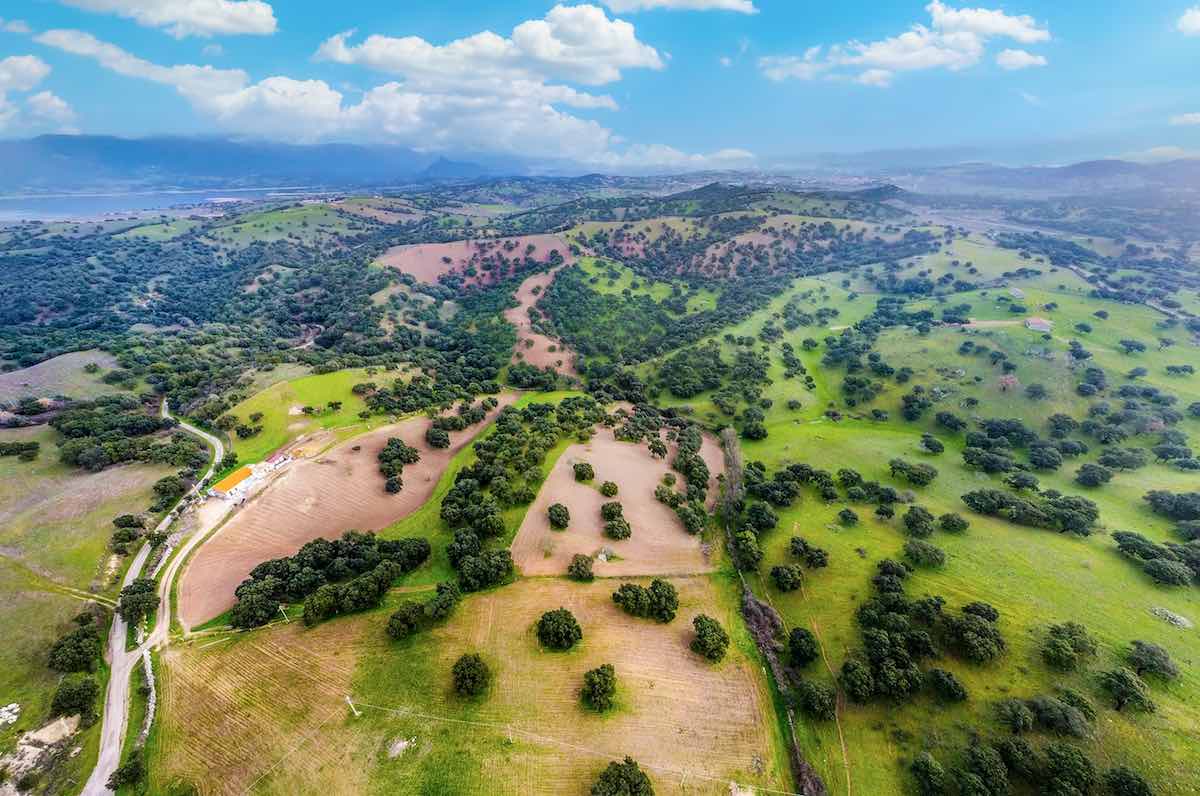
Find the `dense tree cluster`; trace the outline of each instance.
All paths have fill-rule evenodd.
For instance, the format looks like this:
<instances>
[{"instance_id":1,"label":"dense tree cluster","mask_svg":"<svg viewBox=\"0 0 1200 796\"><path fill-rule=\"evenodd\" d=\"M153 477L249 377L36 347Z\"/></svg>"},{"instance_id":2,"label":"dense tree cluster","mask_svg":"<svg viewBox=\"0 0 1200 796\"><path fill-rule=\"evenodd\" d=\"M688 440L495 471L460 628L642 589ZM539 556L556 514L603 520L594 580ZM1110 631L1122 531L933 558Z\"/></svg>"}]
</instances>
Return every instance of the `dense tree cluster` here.
<instances>
[{"instance_id":1,"label":"dense tree cluster","mask_svg":"<svg viewBox=\"0 0 1200 796\"><path fill-rule=\"evenodd\" d=\"M336 540L317 539L306 543L294 556L270 560L256 566L235 591L238 601L231 613L231 625L240 628L257 627L272 621L277 615L281 604L305 601L305 619L315 622L334 615L374 607L398 577L417 568L427 560L432 550L427 540L421 539L383 540L370 533L348 531Z\"/></svg>"},{"instance_id":2,"label":"dense tree cluster","mask_svg":"<svg viewBox=\"0 0 1200 796\"><path fill-rule=\"evenodd\" d=\"M1082 497L1063 495L1051 490L1032 496L1020 496L994 489L985 489L971 492L961 496L965 504L974 511L983 515L1002 518L1019 525L1048 529L1083 536L1089 535L1099 516L1099 510L1095 503Z\"/></svg>"},{"instance_id":3,"label":"dense tree cluster","mask_svg":"<svg viewBox=\"0 0 1200 796\"><path fill-rule=\"evenodd\" d=\"M643 587L637 584L623 583L612 595L612 600L626 612L634 616L645 618L652 618L661 623L669 623L675 618L679 605L677 589L669 582L661 579L653 579L649 587Z\"/></svg>"}]
</instances>

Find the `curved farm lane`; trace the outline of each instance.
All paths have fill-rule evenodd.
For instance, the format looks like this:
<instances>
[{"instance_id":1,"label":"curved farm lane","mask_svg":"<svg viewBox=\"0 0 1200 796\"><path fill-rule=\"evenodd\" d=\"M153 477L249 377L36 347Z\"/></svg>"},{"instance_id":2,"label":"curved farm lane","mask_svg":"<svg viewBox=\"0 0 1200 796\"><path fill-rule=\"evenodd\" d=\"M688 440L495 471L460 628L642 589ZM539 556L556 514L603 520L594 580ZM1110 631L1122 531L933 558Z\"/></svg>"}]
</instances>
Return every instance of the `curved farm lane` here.
<instances>
[{"instance_id":1,"label":"curved farm lane","mask_svg":"<svg viewBox=\"0 0 1200 796\"><path fill-rule=\"evenodd\" d=\"M534 330L529 313L545 290L553 281L558 271L570 264L568 263L549 271L537 274L526 279L521 283L514 296L518 303L517 307L505 310L504 318L516 327L518 339L514 355L514 362L519 352L522 361L540 368L551 367L562 375L575 377L579 375L574 366L575 354L562 342Z\"/></svg>"},{"instance_id":2,"label":"curved farm lane","mask_svg":"<svg viewBox=\"0 0 1200 796\"><path fill-rule=\"evenodd\" d=\"M166 640L170 625L169 602L171 580L189 550L204 534L198 531L172 561L159 585L160 601L154 631L136 650L126 651L127 624L115 611L110 629L108 654L111 671L104 705L100 747L96 765L81 792L81 796L106 796L112 793L105 784L119 764L128 718L130 675L145 651L159 645ZM219 439L180 420L179 428L203 439L215 452L208 471L192 488L180 503L187 501L199 492L200 485L211 476L224 455L224 447ZM142 546L127 570L122 586L126 586L142 575L150 550L149 544ZM180 512L176 508L159 524L155 531L165 532ZM164 418L172 417L165 399L160 410ZM164 553L163 561L171 554L169 549Z\"/></svg>"}]
</instances>

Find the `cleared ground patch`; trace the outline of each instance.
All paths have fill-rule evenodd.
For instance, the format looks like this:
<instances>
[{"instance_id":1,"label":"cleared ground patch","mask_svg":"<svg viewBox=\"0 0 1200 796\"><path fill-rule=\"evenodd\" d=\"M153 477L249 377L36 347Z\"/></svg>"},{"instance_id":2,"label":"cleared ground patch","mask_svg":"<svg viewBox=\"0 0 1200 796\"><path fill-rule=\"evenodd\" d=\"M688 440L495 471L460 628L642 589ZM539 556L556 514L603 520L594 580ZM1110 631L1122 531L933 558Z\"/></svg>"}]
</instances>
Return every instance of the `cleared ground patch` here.
<instances>
[{"instance_id":1,"label":"cleared ground patch","mask_svg":"<svg viewBox=\"0 0 1200 796\"><path fill-rule=\"evenodd\" d=\"M523 261L527 256L540 262L546 262L555 249L569 263L573 260L568 244L558 235L543 234L508 238L492 238L441 243L419 244L394 247L383 254L376 263L413 276L422 282L435 283L440 275L454 273L462 273L470 269L476 273L465 275L474 282L491 283L510 274L512 263Z\"/></svg>"},{"instance_id":2,"label":"cleared ground patch","mask_svg":"<svg viewBox=\"0 0 1200 796\"><path fill-rule=\"evenodd\" d=\"M711 666L689 650L694 615L705 612L734 627L736 609L723 603L709 577L674 579L682 603L676 620L667 626L627 616L612 603L611 592L617 584L611 581L582 585L559 580L527 580L466 601L448 624L403 644L390 644L383 633L383 615L365 640L364 660L355 679L354 698L378 735L372 793L439 793L584 794L608 761L632 754L651 775L657 793L729 793L731 782L784 789L786 775L775 763L777 744L770 700L752 665L735 643L723 663ZM548 653L539 646L533 627L542 612L563 606L572 611L581 624L585 639L569 653ZM495 674L485 702L465 702L452 693L449 671L460 654L479 651ZM584 672L604 663L613 663L618 679L617 706L601 717L584 709L578 698ZM401 754L389 758L388 746L397 739L410 743Z\"/></svg>"},{"instance_id":3,"label":"cleared ground patch","mask_svg":"<svg viewBox=\"0 0 1200 796\"><path fill-rule=\"evenodd\" d=\"M616 559L594 563L597 576L665 574L686 574L709 571L713 568L702 547L700 537L688 535L672 510L654 498L654 489L671 470L669 460L653 459L645 445L617 441L609 429L600 429L589 443L572 445L558 460L529 509L512 546L513 558L523 575L563 575L574 554L596 555L605 547L615 552ZM601 505L612 500L620 501L633 533L630 539L615 541L604 536ZM546 510L553 503L565 504L571 513L571 525L565 532L551 529ZM706 438L702 453L712 473L722 472L721 453L712 440ZM583 461L590 463L597 474L593 483L578 483L573 476L573 463ZM604 498L597 487L606 480L617 483L620 492L616 498Z\"/></svg>"},{"instance_id":4,"label":"cleared ground patch","mask_svg":"<svg viewBox=\"0 0 1200 796\"><path fill-rule=\"evenodd\" d=\"M117 367L116 359L110 354L96 350L89 350L64 354L26 368L0 374L0 403L15 401L26 397L45 398L63 395L79 399L84 399L119 392L119 388L103 383L100 379L104 372ZM90 362L99 365L102 371L94 374L87 373L84 369Z\"/></svg>"},{"instance_id":5,"label":"cleared ground patch","mask_svg":"<svg viewBox=\"0 0 1200 796\"><path fill-rule=\"evenodd\" d=\"M356 759L361 756L359 732L344 719L349 714L345 701L366 624L360 617L307 630L298 622L256 633L198 640L187 646L172 646L163 653L161 671L162 720L148 750L151 792L162 793L177 783L193 783L201 794L286 793L362 794L367 773Z\"/></svg>"},{"instance_id":6,"label":"cleared ground patch","mask_svg":"<svg viewBox=\"0 0 1200 796\"><path fill-rule=\"evenodd\" d=\"M248 502L198 552L184 571L178 588L180 617L185 626L196 626L234 606L234 590L256 565L269 559L290 555L306 542L321 537L334 539L347 530L374 531L387 527L421 507L432 495L443 472L455 454L486 427L486 422L452 434L452 445L445 449L432 449L423 438L431 420L419 416L339 444L330 450L288 465L259 495ZM390 437L400 438L421 452L421 462L404 467L404 490L394 496L385 491L377 457ZM513 396L501 396L501 406L512 402Z\"/></svg>"},{"instance_id":7,"label":"cleared ground patch","mask_svg":"<svg viewBox=\"0 0 1200 796\"><path fill-rule=\"evenodd\" d=\"M540 368L551 367L563 375L578 376L574 364L575 354L560 341L534 330L529 313L547 287L551 284L558 269L549 272L537 274L523 281L514 297L520 304L504 312L504 317L516 327L518 339L514 358Z\"/></svg>"}]
</instances>

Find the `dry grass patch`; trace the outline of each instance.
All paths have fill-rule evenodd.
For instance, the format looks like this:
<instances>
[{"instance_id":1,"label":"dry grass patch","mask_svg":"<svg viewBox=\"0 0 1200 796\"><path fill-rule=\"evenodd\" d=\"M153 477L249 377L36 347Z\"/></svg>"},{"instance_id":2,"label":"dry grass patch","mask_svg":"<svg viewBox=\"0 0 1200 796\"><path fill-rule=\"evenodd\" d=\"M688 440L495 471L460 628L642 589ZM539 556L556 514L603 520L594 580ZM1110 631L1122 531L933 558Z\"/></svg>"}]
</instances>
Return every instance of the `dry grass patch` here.
<instances>
[{"instance_id":1,"label":"dry grass patch","mask_svg":"<svg viewBox=\"0 0 1200 796\"><path fill-rule=\"evenodd\" d=\"M612 582L582 585L559 580L528 580L466 601L450 623L401 646L390 646L382 638L357 678L355 700L400 712L364 708L383 740L401 738L412 743L394 758L378 753L372 791L379 793L585 794L600 770L611 760L631 754L651 773L657 793L729 793L731 782L786 789L786 774L776 769L772 705L751 664L734 646L723 663L713 666L689 650L692 617L701 612L712 614L728 627L735 621L734 610L719 608L716 589L707 576L674 580L682 601L678 617L669 626L627 616L611 602ZM563 606L572 611L583 627L584 640L567 654L542 651L533 628L542 612ZM449 672L458 655L478 651L495 673L487 699L467 703L452 692ZM617 707L601 716L584 709L579 694L585 672L606 662L614 665L618 681Z\"/></svg>"},{"instance_id":2,"label":"dry grass patch","mask_svg":"<svg viewBox=\"0 0 1200 796\"><path fill-rule=\"evenodd\" d=\"M63 395L79 399L86 399L118 392L118 388L103 383L100 379L104 372L89 374L84 369L90 362L99 365L105 372L117 367L116 358L98 349L64 354L26 368L0 374L0 403L7 403L27 397L45 398Z\"/></svg>"},{"instance_id":3,"label":"dry grass patch","mask_svg":"<svg viewBox=\"0 0 1200 796\"><path fill-rule=\"evenodd\" d=\"M653 458L644 444L637 445L616 440L610 429L600 429L589 443L572 445L557 461L527 513L512 546L514 560L524 575L562 575L575 554L594 555L607 546L616 553L616 560L595 562L595 573L600 577L611 576L700 573L714 569L702 549L700 537L688 535L673 510L654 498L654 489L671 469L668 461ZM604 537L601 505L612 500L621 502L625 517L632 527L632 537L619 542ZM570 527L564 531L552 530L546 512L553 503L566 504L571 516ZM579 483L574 479L573 464L582 460L591 464L597 474L593 483ZM603 481L614 481L620 489L616 498L605 498L597 488ZM720 472L709 460L710 471ZM706 439L705 449L716 444ZM714 454L706 451L706 461Z\"/></svg>"},{"instance_id":4,"label":"dry grass patch","mask_svg":"<svg viewBox=\"0 0 1200 796\"><path fill-rule=\"evenodd\" d=\"M367 626L360 617L305 630L299 622L249 634L240 634L227 641L198 640L190 646L169 648L162 656L162 720L150 756L151 792L161 793L174 781L193 783L200 794L297 793L347 794L364 792L365 769L355 762L363 739L355 726L346 721L348 710L344 701L354 671L356 648Z\"/></svg>"}]
</instances>

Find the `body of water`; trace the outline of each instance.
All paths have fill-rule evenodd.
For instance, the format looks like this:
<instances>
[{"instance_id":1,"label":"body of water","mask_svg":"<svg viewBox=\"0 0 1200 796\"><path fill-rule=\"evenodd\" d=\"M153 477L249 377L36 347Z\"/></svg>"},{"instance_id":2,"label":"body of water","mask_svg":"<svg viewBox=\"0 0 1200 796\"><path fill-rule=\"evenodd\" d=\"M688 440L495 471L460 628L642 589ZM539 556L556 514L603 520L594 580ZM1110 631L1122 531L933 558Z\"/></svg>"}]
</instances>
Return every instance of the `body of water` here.
<instances>
[{"instance_id":1,"label":"body of water","mask_svg":"<svg viewBox=\"0 0 1200 796\"><path fill-rule=\"evenodd\" d=\"M280 188L99 194L75 194L0 196L0 221L37 220L47 221L62 220L89 220L115 214L124 214L181 207L210 205L224 202L298 199L320 193L314 189L298 186Z\"/></svg>"}]
</instances>

